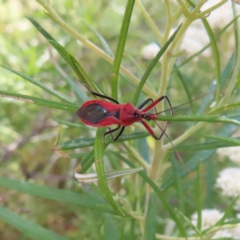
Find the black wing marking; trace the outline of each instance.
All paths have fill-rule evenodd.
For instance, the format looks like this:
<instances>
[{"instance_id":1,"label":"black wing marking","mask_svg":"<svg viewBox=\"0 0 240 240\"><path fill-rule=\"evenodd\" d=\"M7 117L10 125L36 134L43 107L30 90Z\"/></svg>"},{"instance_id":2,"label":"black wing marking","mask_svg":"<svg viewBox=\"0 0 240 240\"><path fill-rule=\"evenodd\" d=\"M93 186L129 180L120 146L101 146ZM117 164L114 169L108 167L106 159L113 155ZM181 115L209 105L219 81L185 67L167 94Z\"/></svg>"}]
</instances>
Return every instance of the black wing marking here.
<instances>
[{"instance_id":1,"label":"black wing marking","mask_svg":"<svg viewBox=\"0 0 240 240\"><path fill-rule=\"evenodd\" d=\"M89 105L83 106L82 107L78 109L77 114L80 118L91 123L95 124L97 123L106 117L110 115L110 113L108 111L98 104L93 104Z\"/></svg>"}]
</instances>

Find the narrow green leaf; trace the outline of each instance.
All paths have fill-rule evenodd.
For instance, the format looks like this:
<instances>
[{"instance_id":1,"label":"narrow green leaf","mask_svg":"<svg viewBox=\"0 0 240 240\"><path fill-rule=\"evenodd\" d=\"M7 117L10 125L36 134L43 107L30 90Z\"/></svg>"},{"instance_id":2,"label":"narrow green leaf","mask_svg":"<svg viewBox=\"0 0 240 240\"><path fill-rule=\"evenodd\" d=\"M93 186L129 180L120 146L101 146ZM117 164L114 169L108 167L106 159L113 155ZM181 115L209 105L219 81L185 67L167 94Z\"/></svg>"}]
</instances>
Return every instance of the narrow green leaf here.
<instances>
[{"instance_id":1,"label":"narrow green leaf","mask_svg":"<svg viewBox=\"0 0 240 240\"><path fill-rule=\"evenodd\" d=\"M72 149L88 147L89 146L93 146L94 144L94 142L95 138L81 138L79 139L75 139L66 141L61 143L57 146L56 145L55 150L68 150Z\"/></svg>"},{"instance_id":2,"label":"narrow green leaf","mask_svg":"<svg viewBox=\"0 0 240 240\"><path fill-rule=\"evenodd\" d=\"M67 238L61 236L35 223L24 218L4 207L0 205L0 219L22 232L25 235L31 238L32 239L43 240L53 240L51 239L58 240L67 240Z\"/></svg>"},{"instance_id":3,"label":"narrow green leaf","mask_svg":"<svg viewBox=\"0 0 240 240\"><path fill-rule=\"evenodd\" d=\"M187 169L191 171L196 169L199 163L202 162L207 161L210 156L214 153L215 153L215 150L202 150L204 151L200 151L191 158L184 166L179 169L179 175L181 178L187 175L188 173ZM226 136L230 136L238 127L233 125L226 125L222 127L222 129L215 135L222 137ZM161 187L162 190L166 190L174 184L175 178L174 174L173 174L169 176L163 181L163 183Z\"/></svg>"},{"instance_id":4,"label":"narrow green leaf","mask_svg":"<svg viewBox=\"0 0 240 240\"><path fill-rule=\"evenodd\" d=\"M111 49L106 41L102 35L90 25L85 21L83 19L83 23L94 33L101 43L106 53L113 58L114 56L114 55Z\"/></svg>"},{"instance_id":5,"label":"narrow green leaf","mask_svg":"<svg viewBox=\"0 0 240 240\"><path fill-rule=\"evenodd\" d=\"M187 217L181 212L177 209L176 210L178 213L181 219L179 219L183 222L185 222L185 226L187 224L195 231L198 236L203 236L203 235L199 229L198 231L198 228L192 223L188 217Z\"/></svg>"},{"instance_id":6,"label":"narrow green leaf","mask_svg":"<svg viewBox=\"0 0 240 240\"><path fill-rule=\"evenodd\" d=\"M201 19L206 30L210 39L212 50L215 62L215 69L217 81L216 92L216 102L220 101L219 100L220 95L221 79L221 72L220 61L220 57L218 49L216 40L211 28L207 20L203 18L204 19Z\"/></svg>"},{"instance_id":7,"label":"narrow green leaf","mask_svg":"<svg viewBox=\"0 0 240 240\"><path fill-rule=\"evenodd\" d=\"M234 111L235 109L239 109L240 105L240 102L236 102L236 103L227 104L218 108L211 112L211 114L217 114L222 112L225 111L229 110Z\"/></svg>"},{"instance_id":8,"label":"narrow green leaf","mask_svg":"<svg viewBox=\"0 0 240 240\"><path fill-rule=\"evenodd\" d=\"M69 97L51 88L40 82L35 80L31 77L26 75L27 74L21 73L9 67L2 65L0 65L2 67L9 70L10 71L16 74L30 82L35 85L38 86L44 90L57 97L61 99L70 103L72 103L76 104L76 100Z\"/></svg>"},{"instance_id":9,"label":"narrow green leaf","mask_svg":"<svg viewBox=\"0 0 240 240\"><path fill-rule=\"evenodd\" d=\"M76 139L70 140L63 142L56 147L56 149L61 150L67 150L71 149L82 148L95 145L94 144L94 142L95 138L78 138L80 139ZM149 135L149 133L145 132L137 132L135 133L122 135L116 142L113 142L111 138L107 138L109 141L109 143L118 143L134 139L143 138ZM103 139L102 140L103 142Z\"/></svg>"},{"instance_id":10,"label":"narrow green leaf","mask_svg":"<svg viewBox=\"0 0 240 240\"><path fill-rule=\"evenodd\" d=\"M175 158L173 158L173 154L170 155L172 155L171 158L171 163L175 178L175 184L177 191L177 197L179 205L179 208L181 212L185 212L184 205L185 200L184 199L184 193L182 185L180 176L179 175L179 168Z\"/></svg>"},{"instance_id":11,"label":"narrow green leaf","mask_svg":"<svg viewBox=\"0 0 240 240\"><path fill-rule=\"evenodd\" d=\"M185 77L178 68L174 69L176 70L176 73L182 84L187 95L190 106L193 114L195 113L193 105L191 93L186 82L188 82L185 79Z\"/></svg>"},{"instance_id":12,"label":"narrow green leaf","mask_svg":"<svg viewBox=\"0 0 240 240\"><path fill-rule=\"evenodd\" d=\"M231 74L235 63L235 53L233 53L227 63L224 69L221 74L221 88L222 90L225 86L225 85Z\"/></svg>"},{"instance_id":13,"label":"narrow green leaf","mask_svg":"<svg viewBox=\"0 0 240 240\"><path fill-rule=\"evenodd\" d=\"M204 143L188 145L177 146L170 150L173 151L180 151L178 150L185 151L197 151L201 150L214 149L226 147L235 146L239 146L240 144L240 138L238 137L234 138L228 137L220 137L216 136L202 135L203 136L210 139L214 139L218 141L211 141Z\"/></svg>"},{"instance_id":14,"label":"narrow green leaf","mask_svg":"<svg viewBox=\"0 0 240 240\"><path fill-rule=\"evenodd\" d=\"M77 106L72 104L64 103L60 103L42 99L34 97L21 94L14 93L10 93L5 91L1 91L0 89L0 96L3 97L14 99L18 100L23 101L41 106L42 106L50 108L59 109L73 112L77 110Z\"/></svg>"},{"instance_id":15,"label":"narrow green leaf","mask_svg":"<svg viewBox=\"0 0 240 240\"><path fill-rule=\"evenodd\" d=\"M30 17L27 17L29 20L37 29L51 44L58 52L62 57L73 69L79 78L82 83L86 83L92 90L96 91L98 90L94 84L93 84L91 79L90 78L81 66L74 57L67 52L49 33L44 29L42 28L40 24Z\"/></svg>"},{"instance_id":16,"label":"narrow green leaf","mask_svg":"<svg viewBox=\"0 0 240 240\"><path fill-rule=\"evenodd\" d=\"M94 83L90 77L86 72L84 69L76 59L71 55L69 55L70 60L69 63L72 67L77 75L78 75L79 79L80 82L85 84L93 91L98 92L99 90L99 89Z\"/></svg>"},{"instance_id":17,"label":"narrow green leaf","mask_svg":"<svg viewBox=\"0 0 240 240\"><path fill-rule=\"evenodd\" d=\"M231 216L231 212L234 210L234 207L236 203L239 198L239 196L238 196L234 198L232 202L227 208L224 212L224 214L222 218L214 225L217 226L221 226L223 224L225 223L223 222Z\"/></svg>"},{"instance_id":18,"label":"narrow green leaf","mask_svg":"<svg viewBox=\"0 0 240 240\"><path fill-rule=\"evenodd\" d=\"M155 239L156 225L156 211L157 213L156 204L155 194L153 191L150 195L150 198L148 203L148 207L145 224L144 235L144 240L153 240Z\"/></svg>"},{"instance_id":19,"label":"narrow green leaf","mask_svg":"<svg viewBox=\"0 0 240 240\"><path fill-rule=\"evenodd\" d=\"M94 155L93 151L94 150L90 151L88 155L82 160L81 164L82 168L80 172L80 173L84 173L91 167L94 162ZM135 132L137 133L128 134L121 136L116 143L121 142L119 141L124 141L134 139L141 138L145 137L149 135L149 133L145 132ZM107 138L105 148L107 147L109 143L113 143L111 138Z\"/></svg>"},{"instance_id":20,"label":"narrow green leaf","mask_svg":"<svg viewBox=\"0 0 240 240\"><path fill-rule=\"evenodd\" d=\"M195 187L196 191L196 202L197 212L198 218L197 227L200 231L202 228L202 191L201 187L202 183L201 178L201 164L200 162L197 168L197 174L196 189Z\"/></svg>"},{"instance_id":21,"label":"narrow green leaf","mask_svg":"<svg viewBox=\"0 0 240 240\"><path fill-rule=\"evenodd\" d=\"M119 214L120 215L124 216L124 214L117 204L114 200L111 192L108 186L108 184L105 173L104 166L103 155L105 147L104 144L102 140L105 129L106 128L98 128L94 146L95 163L96 171L98 176L99 182L99 186L101 187L102 191L105 196L106 200L107 200L114 210L116 210Z\"/></svg>"},{"instance_id":22,"label":"narrow green leaf","mask_svg":"<svg viewBox=\"0 0 240 240\"><path fill-rule=\"evenodd\" d=\"M81 161L81 169L80 173L84 173L91 167L94 162L94 150L91 150L87 156Z\"/></svg>"},{"instance_id":23,"label":"narrow green leaf","mask_svg":"<svg viewBox=\"0 0 240 240\"><path fill-rule=\"evenodd\" d=\"M40 24L37 23L34 19L29 16L26 16L26 17L36 28L46 39L54 41L56 40L46 31L42 28Z\"/></svg>"},{"instance_id":24,"label":"narrow green leaf","mask_svg":"<svg viewBox=\"0 0 240 240\"><path fill-rule=\"evenodd\" d=\"M187 145L177 146L170 150L171 151L198 151L207 150L216 149L224 147L237 146L239 146L239 144L229 144L224 142L212 141L213 142L200 143L196 145L197 144L191 144Z\"/></svg>"},{"instance_id":25,"label":"narrow green leaf","mask_svg":"<svg viewBox=\"0 0 240 240\"><path fill-rule=\"evenodd\" d=\"M136 105L140 94L145 83L151 72L155 66L158 62L160 58L164 53L166 51L168 47L174 39L176 35L180 29L182 25L181 24L168 40L164 45L159 51L158 53L153 60L152 60L147 69L142 77L142 78L136 90L133 100L133 105Z\"/></svg>"},{"instance_id":26,"label":"narrow green leaf","mask_svg":"<svg viewBox=\"0 0 240 240\"><path fill-rule=\"evenodd\" d=\"M112 85L112 97L117 100L118 100L118 81L119 71L122 59L127 36L131 18L132 13L135 1L136 0L128 0L127 3L123 20L120 32L118 39L118 42L115 54L115 56L112 69L112 75L111 79Z\"/></svg>"},{"instance_id":27,"label":"narrow green leaf","mask_svg":"<svg viewBox=\"0 0 240 240\"><path fill-rule=\"evenodd\" d=\"M105 215L104 224L104 234L102 240L119 240L123 238L120 238L119 225L117 225L115 220L112 216L112 215L107 214ZM99 237L98 240L101 240Z\"/></svg>"},{"instance_id":28,"label":"narrow green leaf","mask_svg":"<svg viewBox=\"0 0 240 240\"><path fill-rule=\"evenodd\" d=\"M82 194L75 193L67 190L62 190L50 187L43 186L36 184L30 183L23 181L16 180L4 178L0 178L0 186L9 189L28 194L28 195L53 200L60 202L63 202L69 204L75 204L84 207L92 208L101 211L113 213L113 212L104 201L100 202L94 198L93 197L89 197Z\"/></svg>"},{"instance_id":29,"label":"narrow green leaf","mask_svg":"<svg viewBox=\"0 0 240 240\"><path fill-rule=\"evenodd\" d=\"M111 171L105 172L105 175L107 180L111 179L128 175L136 173L143 170L143 168L127 168L129 169L124 169L116 171ZM75 172L75 178L80 182L94 182L98 181L98 177L97 174L93 173L86 174L82 174Z\"/></svg>"},{"instance_id":30,"label":"narrow green leaf","mask_svg":"<svg viewBox=\"0 0 240 240\"><path fill-rule=\"evenodd\" d=\"M143 178L145 182L149 184L156 194L164 206L167 211L168 211L172 218L176 223L176 224L179 228L180 231L183 236L187 237L187 234L183 222L181 222L176 213L176 210L171 206L169 202L165 197L165 192L159 189L159 188L147 175L144 171L141 171L137 173ZM118 152L114 152L114 154L127 164L129 166L132 168L133 168L137 167L130 161L124 157L119 153Z\"/></svg>"},{"instance_id":31,"label":"narrow green leaf","mask_svg":"<svg viewBox=\"0 0 240 240\"><path fill-rule=\"evenodd\" d=\"M200 135L202 136L209 139L213 139L219 141L217 142L221 142L233 145L234 147L234 145L239 146L240 144L240 137L234 137L236 138L228 137L223 137L208 135L202 134L204 135Z\"/></svg>"},{"instance_id":32,"label":"narrow green leaf","mask_svg":"<svg viewBox=\"0 0 240 240\"><path fill-rule=\"evenodd\" d=\"M158 118L158 120L162 121L179 122L196 122L194 121L201 122L212 122L216 123L217 122L230 123L238 125L240 125L240 121L224 116L220 116L202 115L179 115L175 116L159 115Z\"/></svg>"},{"instance_id":33,"label":"narrow green leaf","mask_svg":"<svg viewBox=\"0 0 240 240\"><path fill-rule=\"evenodd\" d=\"M223 222L223 226L225 224L236 224L240 223L240 219L238 218L234 218L224 223Z\"/></svg>"},{"instance_id":34,"label":"narrow green leaf","mask_svg":"<svg viewBox=\"0 0 240 240\"><path fill-rule=\"evenodd\" d=\"M74 92L76 97L78 100L77 102L81 103L87 101L89 99L87 95L79 86L77 82L68 76L62 74L61 70L59 73L60 73L62 77L67 83L71 88L73 92ZM59 69L55 69L58 71L59 71Z\"/></svg>"},{"instance_id":35,"label":"narrow green leaf","mask_svg":"<svg viewBox=\"0 0 240 240\"><path fill-rule=\"evenodd\" d=\"M180 68L186 65L187 64L193 59L198 56L208 48L211 46L211 41L210 43L206 45L201 49L197 52L185 60L180 63L177 67L178 68ZM239 19L240 15L237 16L220 30L216 35L215 39L218 40L223 33L237 20L238 17Z\"/></svg>"}]
</instances>

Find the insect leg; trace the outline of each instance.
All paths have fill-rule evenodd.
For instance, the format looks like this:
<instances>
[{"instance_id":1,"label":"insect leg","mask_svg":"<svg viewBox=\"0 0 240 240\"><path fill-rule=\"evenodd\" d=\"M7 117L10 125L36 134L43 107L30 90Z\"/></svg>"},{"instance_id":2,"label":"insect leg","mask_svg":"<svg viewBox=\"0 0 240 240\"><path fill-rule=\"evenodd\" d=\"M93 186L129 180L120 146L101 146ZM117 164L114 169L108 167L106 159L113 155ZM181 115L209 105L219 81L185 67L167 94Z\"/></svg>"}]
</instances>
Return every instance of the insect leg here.
<instances>
[{"instance_id":1,"label":"insect leg","mask_svg":"<svg viewBox=\"0 0 240 240\"><path fill-rule=\"evenodd\" d=\"M90 93L96 96L107 99L117 104L119 104L119 102L112 98L105 95L94 92L90 89L87 85L83 84L88 90Z\"/></svg>"},{"instance_id":2,"label":"insect leg","mask_svg":"<svg viewBox=\"0 0 240 240\"><path fill-rule=\"evenodd\" d=\"M117 141L117 140L122 134L125 128L124 126L121 127L121 125L118 125L118 127L113 129L111 129L104 133L104 144L105 142L105 138L108 134L112 134L111 135L113 141ZM120 127L121 129L120 130L116 137L114 137L112 133L118 130Z\"/></svg>"},{"instance_id":3,"label":"insect leg","mask_svg":"<svg viewBox=\"0 0 240 240\"><path fill-rule=\"evenodd\" d=\"M146 99L142 104L140 104L137 108L139 109L143 108L147 103L151 101L153 104L153 99L151 98ZM154 108L156 115L157 113L156 107L155 106Z\"/></svg>"},{"instance_id":4,"label":"insect leg","mask_svg":"<svg viewBox=\"0 0 240 240\"><path fill-rule=\"evenodd\" d=\"M136 108L140 109L143 108L149 101L153 102L153 99L151 98L149 98L147 99Z\"/></svg>"},{"instance_id":5,"label":"insect leg","mask_svg":"<svg viewBox=\"0 0 240 240\"><path fill-rule=\"evenodd\" d=\"M151 128L145 121L141 121L141 122L147 130L156 140L160 140L164 134L165 135L166 135L165 131L166 131L168 123L167 124L164 128L163 130L158 124L157 124L162 131L159 137L158 136L157 137L155 133Z\"/></svg>"},{"instance_id":6,"label":"insect leg","mask_svg":"<svg viewBox=\"0 0 240 240\"><path fill-rule=\"evenodd\" d=\"M143 112L147 112L148 111L154 107L161 101L165 99L168 103L169 107L170 107L171 115L174 115L172 106L168 97L167 96L163 96L159 98L154 101L149 105L145 108L144 107Z\"/></svg>"}]
</instances>

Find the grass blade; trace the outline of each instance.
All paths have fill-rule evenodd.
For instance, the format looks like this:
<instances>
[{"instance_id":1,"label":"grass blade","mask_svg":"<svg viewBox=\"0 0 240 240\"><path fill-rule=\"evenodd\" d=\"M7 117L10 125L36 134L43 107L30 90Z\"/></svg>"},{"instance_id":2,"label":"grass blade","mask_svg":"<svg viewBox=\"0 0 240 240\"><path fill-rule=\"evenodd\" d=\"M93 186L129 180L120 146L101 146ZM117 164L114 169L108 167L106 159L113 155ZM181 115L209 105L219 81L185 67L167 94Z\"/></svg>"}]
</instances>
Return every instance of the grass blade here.
<instances>
[{"instance_id":1,"label":"grass blade","mask_svg":"<svg viewBox=\"0 0 240 240\"><path fill-rule=\"evenodd\" d=\"M131 18L132 13L135 1L136 0L128 0L127 3L123 20L120 32L118 39L118 42L115 54L115 56L112 69L112 75L111 79L112 85L112 97L117 100L118 100L118 81L119 71L122 59L127 36Z\"/></svg>"},{"instance_id":2,"label":"grass blade","mask_svg":"<svg viewBox=\"0 0 240 240\"><path fill-rule=\"evenodd\" d=\"M215 153L215 150L202 150L204 151L200 151L196 154L187 162L185 166L181 167L181 168L179 171L179 176L182 178L188 174L188 171L185 169L192 170L190 171L195 170L200 162L204 162L207 161L210 156L214 153ZM231 135L237 128L236 126L232 125L226 125L215 135L222 137L223 137ZM163 181L162 187L161 185L162 190L165 190L172 186L174 184L175 178L174 174L173 174L169 176Z\"/></svg>"},{"instance_id":3,"label":"grass blade","mask_svg":"<svg viewBox=\"0 0 240 240\"><path fill-rule=\"evenodd\" d=\"M164 121L177 122L210 122L217 123L215 122L230 123L240 125L240 121L224 116L219 116L201 115L184 115L172 116L160 115L159 117L158 115L158 120ZM232 114L231 116L233 116Z\"/></svg>"},{"instance_id":4,"label":"grass blade","mask_svg":"<svg viewBox=\"0 0 240 240\"><path fill-rule=\"evenodd\" d=\"M200 162L197 168L197 173L196 190L196 203L198 219L197 223L197 227L200 231L202 227L202 193L201 195L202 191L201 186L202 185L201 180L201 164Z\"/></svg>"},{"instance_id":5,"label":"grass blade","mask_svg":"<svg viewBox=\"0 0 240 240\"><path fill-rule=\"evenodd\" d=\"M150 195L150 197L148 205L148 209L146 217L145 227L144 232L144 240L153 240L155 239L156 225L156 211L157 213L156 204L155 194L153 191Z\"/></svg>"},{"instance_id":6,"label":"grass blade","mask_svg":"<svg viewBox=\"0 0 240 240\"><path fill-rule=\"evenodd\" d=\"M16 180L4 178L0 178L0 186L9 189L28 194L28 195L57 201L58 202L63 202L63 203L79 205L83 207L91 208L100 211L114 213L103 200L100 203L99 199L97 200L93 197L89 197L82 194L75 193L67 190L61 190L56 188L43 186L36 184L30 183L23 181Z\"/></svg>"},{"instance_id":7,"label":"grass blade","mask_svg":"<svg viewBox=\"0 0 240 240\"><path fill-rule=\"evenodd\" d=\"M161 190L159 188L147 175L144 171L141 171L137 173L143 178L145 182L149 184L156 194L156 195L162 203L163 204L165 209L168 211L172 218L176 223L176 224L179 228L180 231L183 236L187 237L187 235L183 222L181 222L176 213L175 209L171 206L169 202L165 197L165 193ZM137 167L130 161L121 155L121 154L115 152L113 153L117 156L129 166L132 168L133 168Z\"/></svg>"},{"instance_id":8,"label":"grass blade","mask_svg":"<svg viewBox=\"0 0 240 240\"><path fill-rule=\"evenodd\" d=\"M9 70L10 71L16 74L30 82L35 85L38 86L44 90L57 97L59 97L58 98L70 103L76 103L76 100L69 97L68 96L61 93L51 88L40 82L35 80L31 77L26 75L27 74L21 73L9 67L2 65L0 65L2 67Z\"/></svg>"},{"instance_id":9,"label":"grass blade","mask_svg":"<svg viewBox=\"0 0 240 240\"><path fill-rule=\"evenodd\" d=\"M144 74L136 90L133 100L133 105L137 105L137 102L140 94L144 85L152 70L158 62L160 58L164 53L167 49L168 47L174 39L176 35L180 29L182 25L181 24L168 40L164 45L159 51L155 57L151 62Z\"/></svg>"},{"instance_id":10,"label":"grass blade","mask_svg":"<svg viewBox=\"0 0 240 240\"><path fill-rule=\"evenodd\" d=\"M0 90L0 96L3 97L14 99L18 100L23 101L41 106L42 106L50 108L59 109L67 111L75 112L77 109L78 108L77 105L70 104L66 103L60 103L42 99L34 97L21 94L5 92Z\"/></svg>"},{"instance_id":11,"label":"grass blade","mask_svg":"<svg viewBox=\"0 0 240 240\"><path fill-rule=\"evenodd\" d=\"M83 19L83 23L94 33L101 43L106 53L113 58L114 56L114 55L110 47L102 35L97 31L90 25L85 21Z\"/></svg>"},{"instance_id":12,"label":"grass blade","mask_svg":"<svg viewBox=\"0 0 240 240\"><path fill-rule=\"evenodd\" d=\"M114 200L111 192L108 186L108 182L107 181L105 172L104 168L103 153L105 148L103 140L102 140L105 129L106 128L99 128L97 132L97 133L94 146L95 164L96 170L98 176L99 184L106 199L115 211L117 211L120 215L124 216L124 214L117 204Z\"/></svg>"},{"instance_id":13,"label":"grass blade","mask_svg":"<svg viewBox=\"0 0 240 240\"><path fill-rule=\"evenodd\" d=\"M53 240L51 239L60 240L67 240L67 238L61 236L35 223L24 218L4 207L0 205L0 219L12 226L20 231L25 235L31 238L32 239L43 240L41 239L48 240Z\"/></svg>"},{"instance_id":14,"label":"grass blade","mask_svg":"<svg viewBox=\"0 0 240 240\"><path fill-rule=\"evenodd\" d=\"M71 149L82 148L95 145L94 144L95 138L81 138L77 139L70 140L63 142L56 147L56 150L67 150ZM143 138L149 135L149 133L145 132L136 132L138 133L126 134L121 136L116 143L122 142L134 139ZM109 139L109 143L113 143L112 139Z\"/></svg>"},{"instance_id":15,"label":"grass blade","mask_svg":"<svg viewBox=\"0 0 240 240\"><path fill-rule=\"evenodd\" d=\"M216 102L220 101L219 100L220 93L221 81L221 72L220 61L220 57L216 41L215 37L209 24L207 20L206 19L202 19L203 24L207 32L210 39L212 50L215 62L215 69L217 81L216 94Z\"/></svg>"}]
</instances>

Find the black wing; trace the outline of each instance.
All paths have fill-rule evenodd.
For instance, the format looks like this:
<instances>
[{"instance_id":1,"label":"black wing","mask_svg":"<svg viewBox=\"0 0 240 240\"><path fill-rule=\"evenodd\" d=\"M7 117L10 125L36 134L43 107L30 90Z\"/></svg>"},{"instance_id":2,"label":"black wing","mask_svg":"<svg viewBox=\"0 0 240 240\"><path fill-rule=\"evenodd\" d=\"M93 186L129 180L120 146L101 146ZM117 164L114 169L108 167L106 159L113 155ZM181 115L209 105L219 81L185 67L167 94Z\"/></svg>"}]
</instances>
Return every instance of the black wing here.
<instances>
[{"instance_id":1,"label":"black wing","mask_svg":"<svg viewBox=\"0 0 240 240\"><path fill-rule=\"evenodd\" d=\"M77 111L77 115L82 119L93 124L95 124L97 123L106 117L110 115L108 111L98 104L96 103L97 104L92 104L83 106L78 109Z\"/></svg>"}]
</instances>

